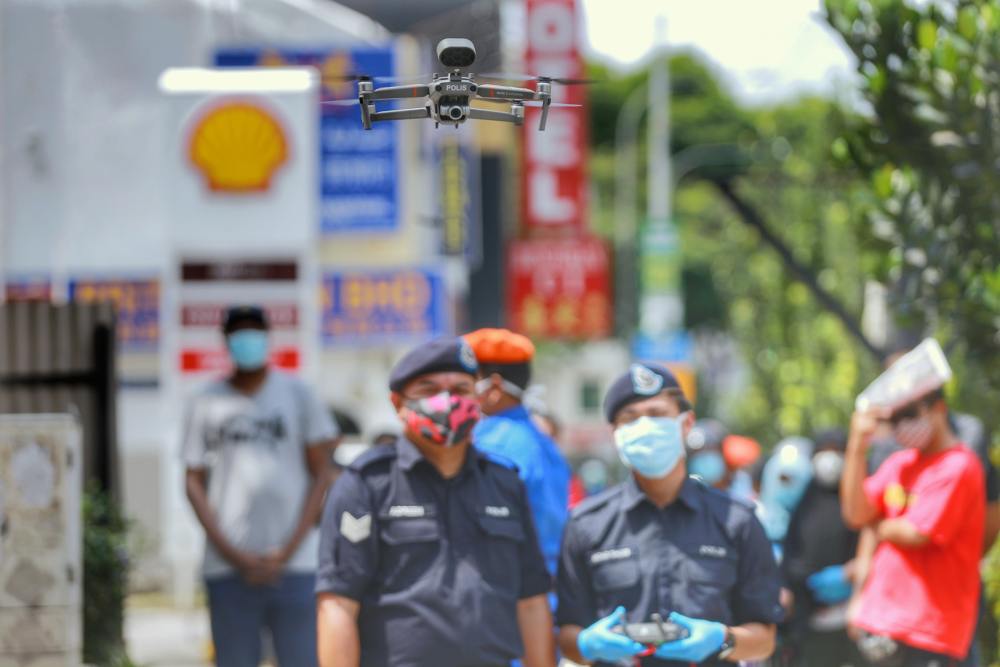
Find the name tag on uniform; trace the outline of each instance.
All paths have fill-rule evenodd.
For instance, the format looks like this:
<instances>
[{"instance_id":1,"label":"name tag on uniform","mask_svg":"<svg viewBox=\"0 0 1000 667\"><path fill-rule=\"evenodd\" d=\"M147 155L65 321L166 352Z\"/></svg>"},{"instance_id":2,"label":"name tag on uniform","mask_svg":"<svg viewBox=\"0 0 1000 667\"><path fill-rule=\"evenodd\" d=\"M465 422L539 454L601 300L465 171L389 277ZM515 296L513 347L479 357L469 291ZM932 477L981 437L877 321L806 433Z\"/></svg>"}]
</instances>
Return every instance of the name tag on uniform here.
<instances>
[{"instance_id":1,"label":"name tag on uniform","mask_svg":"<svg viewBox=\"0 0 1000 667\"><path fill-rule=\"evenodd\" d=\"M422 505L397 505L389 507L388 516L391 518L416 518L423 517L427 515L426 507Z\"/></svg>"},{"instance_id":2,"label":"name tag on uniform","mask_svg":"<svg viewBox=\"0 0 1000 667\"><path fill-rule=\"evenodd\" d=\"M486 505L484 508L485 514L492 517L505 518L510 517L511 513L510 508L505 506L494 506Z\"/></svg>"},{"instance_id":3,"label":"name tag on uniform","mask_svg":"<svg viewBox=\"0 0 1000 667\"><path fill-rule=\"evenodd\" d=\"M699 554L703 556L708 556L716 558L725 558L727 554L727 551L724 547L708 545L703 545L699 547Z\"/></svg>"},{"instance_id":4,"label":"name tag on uniform","mask_svg":"<svg viewBox=\"0 0 1000 667\"><path fill-rule=\"evenodd\" d=\"M597 564L609 561L621 560L626 559L631 557L633 553L631 548L625 547L605 550L591 554L590 559L590 564Z\"/></svg>"}]
</instances>

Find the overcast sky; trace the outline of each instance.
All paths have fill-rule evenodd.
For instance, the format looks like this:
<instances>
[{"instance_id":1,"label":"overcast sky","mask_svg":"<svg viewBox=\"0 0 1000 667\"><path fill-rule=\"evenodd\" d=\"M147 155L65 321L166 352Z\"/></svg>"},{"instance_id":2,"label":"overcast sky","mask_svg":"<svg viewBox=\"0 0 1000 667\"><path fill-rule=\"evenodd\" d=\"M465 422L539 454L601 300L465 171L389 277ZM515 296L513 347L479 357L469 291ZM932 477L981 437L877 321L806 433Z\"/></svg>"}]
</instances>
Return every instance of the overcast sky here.
<instances>
[{"instance_id":1,"label":"overcast sky","mask_svg":"<svg viewBox=\"0 0 1000 667\"><path fill-rule=\"evenodd\" d=\"M674 48L692 47L705 55L740 100L752 104L784 99L806 91L840 95L849 85L853 76L853 58L822 18L818 0L580 0L585 14L586 42L592 55L627 68L640 63L649 53L653 40L657 14L665 15L667 43Z\"/></svg>"}]
</instances>

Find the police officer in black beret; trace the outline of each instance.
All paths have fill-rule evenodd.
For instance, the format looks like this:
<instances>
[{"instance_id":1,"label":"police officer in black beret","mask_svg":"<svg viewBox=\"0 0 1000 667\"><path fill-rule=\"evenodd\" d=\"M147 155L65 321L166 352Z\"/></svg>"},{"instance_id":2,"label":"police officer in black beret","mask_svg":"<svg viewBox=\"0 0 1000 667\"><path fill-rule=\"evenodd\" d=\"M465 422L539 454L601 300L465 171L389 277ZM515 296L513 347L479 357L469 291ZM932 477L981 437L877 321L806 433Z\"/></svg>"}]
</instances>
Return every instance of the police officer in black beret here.
<instances>
[{"instance_id":1,"label":"police officer in black beret","mask_svg":"<svg viewBox=\"0 0 1000 667\"><path fill-rule=\"evenodd\" d=\"M621 460L633 472L627 481L577 505L565 530L557 582L559 645L565 655L578 662L607 664L628 658L648 667L761 660L773 653L776 623L783 617L779 601L779 573L767 539L750 506L687 475L684 457L684 439L695 419L692 409L671 372L655 364L635 364L609 388L604 406ZM685 637L660 644L655 651L621 633L627 623L649 622L656 613Z\"/></svg>"},{"instance_id":2,"label":"police officer in black beret","mask_svg":"<svg viewBox=\"0 0 1000 667\"><path fill-rule=\"evenodd\" d=\"M317 574L319 659L322 667L390 666L499 667L521 657L526 667L555 667L555 650L551 616L546 597L552 583L539 547L523 485L512 465L471 448L470 435L479 415L474 389L477 366L473 352L461 338L439 339L412 351L395 366L390 377L391 400L404 426L404 435L394 444L374 447L349 466L330 493L322 520L319 570Z\"/></svg>"}]
</instances>

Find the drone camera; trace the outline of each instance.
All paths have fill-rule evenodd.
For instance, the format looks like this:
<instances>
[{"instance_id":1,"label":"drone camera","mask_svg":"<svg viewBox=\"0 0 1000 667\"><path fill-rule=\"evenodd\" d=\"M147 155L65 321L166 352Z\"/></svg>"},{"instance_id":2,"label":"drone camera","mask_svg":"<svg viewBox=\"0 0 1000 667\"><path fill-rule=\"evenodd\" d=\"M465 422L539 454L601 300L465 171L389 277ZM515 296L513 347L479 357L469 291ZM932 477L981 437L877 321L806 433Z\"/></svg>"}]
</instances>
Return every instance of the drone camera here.
<instances>
[{"instance_id":1,"label":"drone camera","mask_svg":"<svg viewBox=\"0 0 1000 667\"><path fill-rule=\"evenodd\" d=\"M442 65L449 68L466 68L470 66L475 62L476 56L476 51L474 45L470 40L462 38L447 38L441 40L437 46L437 56Z\"/></svg>"},{"instance_id":2,"label":"drone camera","mask_svg":"<svg viewBox=\"0 0 1000 667\"><path fill-rule=\"evenodd\" d=\"M467 108L459 105L442 105L440 108L440 116L455 121L461 121L467 114Z\"/></svg>"}]
</instances>

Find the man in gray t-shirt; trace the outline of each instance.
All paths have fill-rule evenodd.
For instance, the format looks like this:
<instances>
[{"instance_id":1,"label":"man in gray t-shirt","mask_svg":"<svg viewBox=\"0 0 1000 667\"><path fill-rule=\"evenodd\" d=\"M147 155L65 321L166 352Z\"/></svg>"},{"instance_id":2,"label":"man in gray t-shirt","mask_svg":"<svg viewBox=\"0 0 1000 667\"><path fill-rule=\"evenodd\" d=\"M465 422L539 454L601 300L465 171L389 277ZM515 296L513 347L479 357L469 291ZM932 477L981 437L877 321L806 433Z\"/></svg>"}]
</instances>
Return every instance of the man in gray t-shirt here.
<instances>
[{"instance_id":1,"label":"man in gray t-shirt","mask_svg":"<svg viewBox=\"0 0 1000 667\"><path fill-rule=\"evenodd\" d=\"M188 498L206 533L204 570L217 663L221 667L255 667L259 666L261 629L269 627L280 667L316 666L313 587L318 553L316 526L330 478L331 454L339 432L315 394L298 379L269 369L267 321L262 309L252 306L231 307L224 316L223 332L236 370L229 378L210 384L191 399L182 444Z\"/></svg>"}]
</instances>

